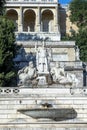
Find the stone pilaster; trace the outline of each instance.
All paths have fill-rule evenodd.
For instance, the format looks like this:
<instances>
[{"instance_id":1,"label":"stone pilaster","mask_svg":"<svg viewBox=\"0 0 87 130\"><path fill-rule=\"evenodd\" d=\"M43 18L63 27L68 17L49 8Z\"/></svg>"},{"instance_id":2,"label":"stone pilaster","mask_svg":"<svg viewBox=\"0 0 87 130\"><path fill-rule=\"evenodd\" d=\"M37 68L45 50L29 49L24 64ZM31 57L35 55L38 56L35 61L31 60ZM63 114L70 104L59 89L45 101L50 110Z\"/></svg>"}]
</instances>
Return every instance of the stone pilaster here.
<instances>
[{"instance_id":1,"label":"stone pilaster","mask_svg":"<svg viewBox=\"0 0 87 130\"><path fill-rule=\"evenodd\" d=\"M20 7L19 14L19 24L18 31L21 32L23 31L23 12L22 7Z\"/></svg>"},{"instance_id":2,"label":"stone pilaster","mask_svg":"<svg viewBox=\"0 0 87 130\"><path fill-rule=\"evenodd\" d=\"M41 28L40 30L41 26L40 28L41 24L40 26L41 21L40 23L41 19L41 16L40 18L41 14L40 11L40 7L38 7L36 20L36 31L39 32L40 32Z\"/></svg>"},{"instance_id":3,"label":"stone pilaster","mask_svg":"<svg viewBox=\"0 0 87 130\"><path fill-rule=\"evenodd\" d=\"M55 27L54 31L55 29L55 32L60 33L60 31L58 21L58 6L56 6L55 9L55 14L54 19Z\"/></svg>"}]
</instances>

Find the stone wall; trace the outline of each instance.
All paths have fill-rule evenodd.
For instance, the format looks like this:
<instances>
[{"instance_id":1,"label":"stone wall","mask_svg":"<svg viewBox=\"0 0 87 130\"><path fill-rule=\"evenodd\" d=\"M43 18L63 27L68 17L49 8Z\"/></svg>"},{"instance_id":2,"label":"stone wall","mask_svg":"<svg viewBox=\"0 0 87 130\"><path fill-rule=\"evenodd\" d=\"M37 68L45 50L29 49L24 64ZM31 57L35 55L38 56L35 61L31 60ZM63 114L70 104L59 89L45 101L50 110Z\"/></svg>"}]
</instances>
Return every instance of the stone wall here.
<instances>
[{"instance_id":1,"label":"stone wall","mask_svg":"<svg viewBox=\"0 0 87 130\"><path fill-rule=\"evenodd\" d=\"M45 41L44 46L45 44L45 46L49 51L51 47L52 52L52 56L54 56L54 60L57 61L55 60L60 61L76 61L75 56L75 41L59 41L61 42L55 41L56 42L50 41ZM24 46L25 50L27 53L34 52L35 52L35 45L40 46L44 45L43 44L41 41L17 41L17 44L20 45L22 44Z\"/></svg>"},{"instance_id":2,"label":"stone wall","mask_svg":"<svg viewBox=\"0 0 87 130\"><path fill-rule=\"evenodd\" d=\"M35 88L31 89L27 88L2 88L4 89L0 89L0 130L34 130L38 129L45 130L57 130L61 128L61 130L65 130L67 129L71 130L73 129L77 130L78 128L82 130L82 128L84 128L83 130L87 127L87 91L86 89L82 89L76 88L78 89L58 88ZM52 104L52 108L55 109L66 109L70 108L71 109L73 108L75 111L75 113L71 112L66 119L58 121L42 119L41 120L37 119L34 119L17 111L17 110L22 109L28 109L39 108L43 109L41 104L43 103L47 103Z\"/></svg>"}]
</instances>

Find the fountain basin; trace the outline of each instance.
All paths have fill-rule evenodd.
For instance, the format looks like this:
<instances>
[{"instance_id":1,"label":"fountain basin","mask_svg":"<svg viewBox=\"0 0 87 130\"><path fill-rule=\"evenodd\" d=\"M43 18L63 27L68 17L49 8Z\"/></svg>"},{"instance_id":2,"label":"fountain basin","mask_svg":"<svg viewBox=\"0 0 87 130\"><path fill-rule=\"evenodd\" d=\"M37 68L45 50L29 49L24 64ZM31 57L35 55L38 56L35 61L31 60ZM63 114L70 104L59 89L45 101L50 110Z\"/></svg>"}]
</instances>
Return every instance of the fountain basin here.
<instances>
[{"instance_id":1,"label":"fountain basin","mask_svg":"<svg viewBox=\"0 0 87 130\"><path fill-rule=\"evenodd\" d=\"M77 114L75 110L72 108L50 108L52 109L46 108L48 109L42 108L36 108L32 109L21 109L17 111L20 112L35 119L46 118L47 119L51 119L57 121L59 121L67 119L72 119L76 118Z\"/></svg>"}]
</instances>

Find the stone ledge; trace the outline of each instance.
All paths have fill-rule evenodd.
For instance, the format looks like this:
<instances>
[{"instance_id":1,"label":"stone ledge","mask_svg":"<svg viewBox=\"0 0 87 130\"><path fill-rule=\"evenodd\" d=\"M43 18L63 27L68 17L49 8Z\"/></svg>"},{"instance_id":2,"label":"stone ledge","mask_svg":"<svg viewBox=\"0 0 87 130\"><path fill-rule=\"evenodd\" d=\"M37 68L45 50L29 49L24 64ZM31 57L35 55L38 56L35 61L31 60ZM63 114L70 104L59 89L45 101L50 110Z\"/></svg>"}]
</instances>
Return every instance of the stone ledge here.
<instances>
[{"instance_id":1,"label":"stone ledge","mask_svg":"<svg viewBox=\"0 0 87 130\"><path fill-rule=\"evenodd\" d=\"M73 48L75 45L75 41L55 41L57 42L53 41L46 41L45 46L47 47L51 47L49 46L56 48L57 47L58 48L62 47L60 48L68 48L66 47L71 48L69 47ZM34 48L36 43L38 44L38 46L41 46L42 44L41 40L40 42L39 40L38 43L36 42L38 41L16 41L18 45L22 45L21 44L25 47L28 48L26 47L30 47Z\"/></svg>"},{"instance_id":2,"label":"stone ledge","mask_svg":"<svg viewBox=\"0 0 87 130\"><path fill-rule=\"evenodd\" d=\"M87 97L87 88L85 87L79 87L71 88L67 86L65 87L58 87L58 85L53 86L55 87L50 87L46 86L41 88L41 85L40 88L36 88L20 87L8 87L0 88L0 96L1 98L6 97L11 97L9 96L14 97L19 97L17 96L21 97L25 97L23 96L28 97L32 97L32 96L36 97L40 97L40 96L48 98L46 97L49 97L51 95L52 98L58 95L58 96L63 97L61 96L67 97L71 97L75 96L76 97L78 96Z\"/></svg>"},{"instance_id":3,"label":"stone ledge","mask_svg":"<svg viewBox=\"0 0 87 130\"><path fill-rule=\"evenodd\" d=\"M0 130L3 126L3 128L11 128L9 129L11 130L12 129L13 130L13 128L16 128L14 130L16 129L17 128L18 130L21 129L27 130L24 128L28 128L28 130L36 130L36 128L40 128L40 130L52 130L50 129L55 130L60 130L56 128L71 128L73 129L71 130L74 130L73 128L76 128L75 130L77 130L78 130L79 127L79 130L83 130L85 129L83 128L86 128L85 130L86 130L87 128L87 123L87 122L82 123L80 122L78 123L56 123L48 124L44 123L46 124L42 123L37 123L39 124L34 123L28 124L30 123L22 123L18 124L14 123L13 124L5 123L4 124L0 123ZM8 129L6 129L8 130L10 130ZM63 129L65 130L67 129Z\"/></svg>"}]
</instances>

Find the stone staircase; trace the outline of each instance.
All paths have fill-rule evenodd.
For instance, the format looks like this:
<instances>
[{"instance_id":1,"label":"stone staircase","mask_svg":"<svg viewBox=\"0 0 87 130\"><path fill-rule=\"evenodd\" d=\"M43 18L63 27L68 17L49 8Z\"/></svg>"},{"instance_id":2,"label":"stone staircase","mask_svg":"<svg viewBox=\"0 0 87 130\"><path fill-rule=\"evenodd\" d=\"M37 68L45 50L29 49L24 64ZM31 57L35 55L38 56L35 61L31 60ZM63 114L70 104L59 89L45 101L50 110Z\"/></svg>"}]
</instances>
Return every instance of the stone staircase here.
<instances>
[{"instance_id":1,"label":"stone staircase","mask_svg":"<svg viewBox=\"0 0 87 130\"><path fill-rule=\"evenodd\" d=\"M1 88L0 91L0 130L40 130L38 129L45 130L86 130L87 126L87 90L85 87L84 89L80 88L69 89L69 88L27 88L20 88L14 87L12 88ZM61 108L59 109L66 108L64 109L70 108L75 110L75 113L71 113L67 116L70 117L63 120L57 121L56 121L48 119L34 119L30 117L19 112L17 111L20 109L28 109L39 108L43 109L41 105L43 103L47 103L51 104L53 109Z\"/></svg>"}]
</instances>

